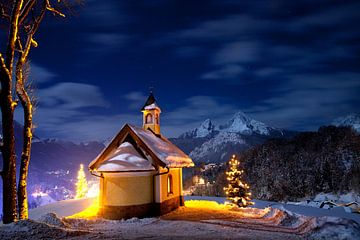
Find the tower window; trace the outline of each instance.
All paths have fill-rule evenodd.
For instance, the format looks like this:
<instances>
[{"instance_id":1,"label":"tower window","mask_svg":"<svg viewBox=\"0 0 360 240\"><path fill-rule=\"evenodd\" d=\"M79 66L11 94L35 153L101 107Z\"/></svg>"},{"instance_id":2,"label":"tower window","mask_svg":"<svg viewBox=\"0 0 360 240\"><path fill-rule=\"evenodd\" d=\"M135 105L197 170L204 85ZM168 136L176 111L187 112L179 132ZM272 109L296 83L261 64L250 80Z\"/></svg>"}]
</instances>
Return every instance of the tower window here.
<instances>
[{"instance_id":1,"label":"tower window","mask_svg":"<svg viewBox=\"0 0 360 240\"><path fill-rule=\"evenodd\" d=\"M153 117L151 113L149 113L146 115L145 122L147 124L152 124L153 122Z\"/></svg>"},{"instance_id":2,"label":"tower window","mask_svg":"<svg viewBox=\"0 0 360 240\"><path fill-rule=\"evenodd\" d=\"M173 193L173 182L172 175L169 174L167 178L167 191L168 195Z\"/></svg>"},{"instance_id":3,"label":"tower window","mask_svg":"<svg viewBox=\"0 0 360 240\"><path fill-rule=\"evenodd\" d=\"M156 113L155 116L155 123L158 124L159 124L159 114Z\"/></svg>"}]
</instances>

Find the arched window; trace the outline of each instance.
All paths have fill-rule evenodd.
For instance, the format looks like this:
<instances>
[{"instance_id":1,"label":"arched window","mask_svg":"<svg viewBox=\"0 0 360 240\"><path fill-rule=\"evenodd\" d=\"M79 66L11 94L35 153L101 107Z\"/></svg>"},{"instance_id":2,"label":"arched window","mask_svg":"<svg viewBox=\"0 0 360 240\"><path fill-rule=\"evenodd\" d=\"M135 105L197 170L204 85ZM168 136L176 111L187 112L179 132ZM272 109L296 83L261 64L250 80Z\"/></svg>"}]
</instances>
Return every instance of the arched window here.
<instances>
[{"instance_id":1,"label":"arched window","mask_svg":"<svg viewBox=\"0 0 360 240\"><path fill-rule=\"evenodd\" d=\"M169 174L167 178L167 192L168 194L172 194L173 192L173 182L172 175Z\"/></svg>"},{"instance_id":2,"label":"arched window","mask_svg":"<svg viewBox=\"0 0 360 240\"><path fill-rule=\"evenodd\" d=\"M159 115L157 112L155 115L155 123L158 124L159 124Z\"/></svg>"},{"instance_id":3,"label":"arched window","mask_svg":"<svg viewBox=\"0 0 360 240\"><path fill-rule=\"evenodd\" d=\"M153 117L151 113L149 113L146 115L145 122L147 124L152 124L153 122Z\"/></svg>"}]
</instances>

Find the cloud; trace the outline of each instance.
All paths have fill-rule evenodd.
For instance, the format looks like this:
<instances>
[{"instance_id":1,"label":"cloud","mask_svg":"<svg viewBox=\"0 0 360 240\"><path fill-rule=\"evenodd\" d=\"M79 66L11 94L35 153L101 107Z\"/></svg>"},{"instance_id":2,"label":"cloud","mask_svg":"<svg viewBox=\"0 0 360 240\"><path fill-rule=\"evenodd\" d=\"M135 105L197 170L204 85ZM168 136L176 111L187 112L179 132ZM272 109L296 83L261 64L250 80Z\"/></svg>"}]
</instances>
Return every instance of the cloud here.
<instances>
[{"instance_id":1,"label":"cloud","mask_svg":"<svg viewBox=\"0 0 360 240\"><path fill-rule=\"evenodd\" d=\"M34 82L39 84L47 82L51 80L56 77L58 75L49 70L39 65L32 62L30 64L30 74L29 79Z\"/></svg>"},{"instance_id":2,"label":"cloud","mask_svg":"<svg viewBox=\"0 0 360 240\"><path fill-rule=\"evenodd\" d=\"M128 106L130 110L131 109L140 109L143 105L145 102L147 98L142 92L134 91L133 92L129 92L129 93L124 95L124 98L130 102Z\"/></svg>"},{"instance_id":3,"label":"cloud","mask_svg":"<svg viewBox=\"0 0 360 240\"><path fill-rule=\"evenodd\" d=\"M352 111L360 102L358 98L358 93L360 90L360 73L352 73L344 72L336 74L304 74L289 76L291 80L280 86L275 89L276 94L274 94L270 97L265 99L259 104L245 109L245 111L250 113L257 118L278 127L304 130L315 129L321 125L328 124L336 117L345 115Z\"/></svg>"},{"instance_id":4,"label":"cloud","mask_svg":"<svg viewBox=\"0 0 360 240\"><path fill-rule=\"evenodd\" d=\"M68 82L63 82L52 86L48 88L43 88L38 90L38 100L39 104L48 107L53 107L57 106L66 109L73 109L85 107L103 107L108 106L108 104L98 87L93 85L80 83Z\"/></svg>"},{"instance_id":5,"label":"cloud","mask_svg":"<svg viewBox=\"0 0 360 240\"><path fill-rule=\"evenodd\" d=\"M37 90L38 101L38 105L35 110L34 119L34 123L37 128L34 133L44 137L53 138L62 138L77 141L84 141L105 139L107 132L102 133L97 129L102 129L102 124L109 124L108 128L115 128L115 124L114 120L108 119L98 113L94 114L94 108L107 109L109 105L99 87L93 85L87 84L68 82L62 82L46 88L41 88ZM22 119L21 112L16 112L16 119Z\"/></svg>"},{"instance_id":6,"label":"cloud","mask_svg":"<svg viewBox=\"0 0 360 240\"><path fill-rule=\"evenodd\" d=\"M214 64L219 64L240 63L245 63L255 61L258 59L260 52L260 48L257 43L253 42L248 42L240 41L238 42L234 42L227 44L220 49L214 56L213 61Z\"/></svg>"},{"instance_id":7,"label":"cloud","mask_svg":"<svg viewBox=\"0 0 360 240\"><path fill-rule=\"evenodd\" d=\"M42 122L37 121L39 128L35 131L42 131L39 133L47 134L46 137L53 137L70 140L78 142L85 141L85 142L90 141L96 140L101 141L114 137L115 135L125 123L129 123L139 125L141 124L141 115L122 114L118 114L112 115L111 114L105 115L91 114L83 112L77 112L74 120L68 119L65 121ZM44 112L40 112L37 114L44 114Z\"/></svg>"},{"instance_id":8,"label":"cloud","mask_svg":"<svg viewBox=\"0 0 360 240\"><path fill-rule=\"evenodd\" d=\"M121 25L125 23L129 23L134 17L126 13L124 4L120 1L116 0L100 1L92 0L90 1L86 1L86 10L83 14L88 23L91 23L91 25L98 28L101 27L117 26Z\"/></svg>"},{"instance_id":9,"label":"cloud","mask_svg":"<svg viewBox=\"0 0 360 240\"><path fill-rule=\"evenodd\" d=\"M129 38L130 37L123 34L113 33L93 33L86 36L86 39L90 44L88 48L86 48L90 51L100 52L107 51L113 51L119 49L119 48L124 46Z\"/></svg>"},{"instance_id":10,"label":"cloud","mask_svg":"<svg viewBox=\"0 0 360 240\"><path fill-rule=\"evenodd\" d=\"M202 75L202 79L211 79L209 80L218 79L232 79L237 77L242 73L244 72L244 68L242 66L234 64L228 64L230 65L226 65L221 68L217 70L206 73Z\"/></svg>"},{"instance_id":11,"label":"cloud","mask_svg":"<svg viewBox=\"0 0 360 240\"><path fill-rule=\"evenodd\" d=\"M216 122L223 122L229 119L235 112L239 110L237 107L231 104L221 103L220 99L210 96L193 96L184 100L184 104L180 107L168 112L164 112L162 115L162 127L166 130L167 136L173 137L178 135L189 129L196 127L203 121L209 118Z\"/></svg>"},{"instance_id":12,"label":"cloud","mask_svg":"<svg viewBox=\"0 0 360 240\"><path fill-rule=\"evenodd\" d=\"M237 15L230 15L219 19L204 21L206 22L199 23L192 27L170 34L170 38L174 38L186 40L190 39L198 41L215 41L219 40L223 41L230 40L236 38L243 37L245 32L247 34L276 27L278 24L277 22L265 19L258 18L245 14L239 14Z\"/></svg>"}]
</instances>

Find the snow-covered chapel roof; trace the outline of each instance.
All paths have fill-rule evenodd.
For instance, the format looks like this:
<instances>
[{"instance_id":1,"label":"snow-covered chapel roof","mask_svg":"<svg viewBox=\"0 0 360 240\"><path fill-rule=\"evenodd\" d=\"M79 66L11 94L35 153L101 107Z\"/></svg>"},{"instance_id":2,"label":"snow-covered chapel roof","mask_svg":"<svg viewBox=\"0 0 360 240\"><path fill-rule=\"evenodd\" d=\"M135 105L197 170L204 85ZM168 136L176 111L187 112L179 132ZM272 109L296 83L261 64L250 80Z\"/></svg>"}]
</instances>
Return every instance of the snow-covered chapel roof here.
<instances>
[{"instance_id":1,"label":"snow-covered chapel roof","mask_svg":"<svg viewBox=\"0 0 360 240\"><path fill-rule=\"evenodd\" d=\"M132 125L126 124L114 138L108 146L101 152L97 158L92 161L89 165L89 170L104 171L102 166L106 164L111 163L111 159L115 160L119 156L122 160L126 160L126 154L130 154L134 157L142 158L148 161L156 168L159 166L172 168L185 167L190 167L194 166L192 159L162 135L155 135L152 131L137 127ZM122 145L126 142L132 146ZM124 171L122 170L112 170L115 171ZM134 171L133 169L128 171Z\"/></svg>"},{"instance_id":2,"label":"snow-covered chapel roof","mask_svg":"<svg viewBox=\"0 0 360 240\"><path fill-rule=\"evenodd\" d=\"M140 155L136 150L132 144L128 142L124 142L109 155L106 160L99 165L97 171L103 172L120 171L148 171L155 170L154 166L152 166L151 162Z\"/></svg>"}]
</instances>

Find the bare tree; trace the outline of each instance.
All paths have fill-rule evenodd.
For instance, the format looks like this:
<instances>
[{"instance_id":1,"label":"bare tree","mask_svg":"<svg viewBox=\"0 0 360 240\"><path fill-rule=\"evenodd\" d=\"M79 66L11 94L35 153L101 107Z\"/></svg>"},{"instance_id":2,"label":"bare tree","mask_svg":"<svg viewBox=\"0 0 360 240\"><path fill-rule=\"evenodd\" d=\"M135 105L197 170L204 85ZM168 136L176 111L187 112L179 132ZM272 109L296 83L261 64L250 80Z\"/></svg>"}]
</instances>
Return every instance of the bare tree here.
<instances>
[{"instance_id":1,"label":"bare tree","mask_svg":"<svg viewBox=\"0 0 360 240\"><path fill-rule=\"evenodd\" d=\"M47 11L57 16L66 17L63 13L57 10L64 7L68 8L72 6L75 1L66 2L59 0L54 0L52 4L49 0L0 0L0 14L3 25L7 26L8 34L6 39L7 43L6 51L4 57L0 52L0 79L1 83L0 100L0 104L2 119L3 142L1 146L1 150L3 159L3 167L0 173L3 181L3 223L10 223L19 219L28 219L27 183L28 169L30 158L33 124L32 126L33 104L25 84L24 71L31 48L39 46L34 37ZM17 190L16 186L16 163L14 129L14 111L17 105L19 99L23 110L24 122L22 150L20 165L20 173ZM15 86L16 97L12 92ZM19 212L18 216L17 205Z\"/></svg>"}]
</instances>

